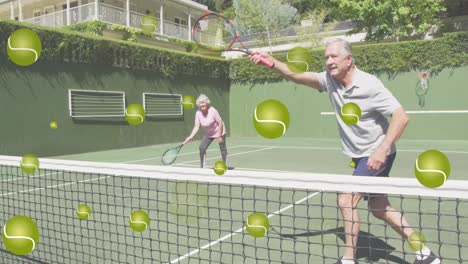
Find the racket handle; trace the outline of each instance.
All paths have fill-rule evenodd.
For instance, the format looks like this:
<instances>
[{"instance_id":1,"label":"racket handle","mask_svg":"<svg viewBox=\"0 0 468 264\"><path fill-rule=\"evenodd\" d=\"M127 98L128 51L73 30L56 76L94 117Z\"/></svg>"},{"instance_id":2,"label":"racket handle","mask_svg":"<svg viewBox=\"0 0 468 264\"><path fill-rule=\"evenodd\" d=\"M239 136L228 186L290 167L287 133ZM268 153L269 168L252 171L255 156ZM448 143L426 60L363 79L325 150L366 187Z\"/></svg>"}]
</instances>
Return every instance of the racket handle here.
<instances>
[{"instance_id":1,"label":"racket handle","mask_svg":"<svg viewBox=\"0 0 468 264\"><path fill-rule=\"evenodd\" d=\"M260 58L259 63L269 68L273 68L274 66L274 62L271 61L265 58Z\"/></svg>"},{"instance_id":2,"label":"racket handle","mask_svg":"<svg viewBox=\"0 0 468 264\"><path fill-rule=\"evenodd\" d=\"M265 67L272 68L275 66L275 63L265 58L261 57L259 61L259 63L265 66ZM244 52L249 55L253 54L252 53L250 50L244 49L239 49L241 50L237 50L240 51Z\"/></svg>"}]
</instances>

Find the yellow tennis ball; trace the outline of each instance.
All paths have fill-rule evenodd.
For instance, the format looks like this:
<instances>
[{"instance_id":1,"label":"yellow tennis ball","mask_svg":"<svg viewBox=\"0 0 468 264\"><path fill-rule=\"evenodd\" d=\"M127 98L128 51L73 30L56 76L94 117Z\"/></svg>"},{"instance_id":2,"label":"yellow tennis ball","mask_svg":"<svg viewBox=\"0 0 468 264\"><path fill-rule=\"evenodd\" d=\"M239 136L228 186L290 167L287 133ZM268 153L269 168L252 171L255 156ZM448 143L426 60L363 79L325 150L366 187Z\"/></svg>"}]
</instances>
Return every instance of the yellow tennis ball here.
<instances>
[{"instance_id":1,"label":"yellow tennis ball","mask_svg":"<svg viewBox=\"0 0 468 264\"><path fill-rule=\"evenodd\" d=\"M137 211L133 211L130 217L129 223L131 228L135 231L137 232L141 232L147 229L149 225L150 221L148 214L143 210L135 210Z\"/></svg>"},{"instance_id":2,"label":"yellow tennis ball","mask_svg":"<svg viewBox=\"0 0 468 264\"><path fill-rule=\"evenodd\" d=\"M415 231L413 232L412 232L408 238L408 244L410 248L414 251L421 251L425 245L426 243L426 239L424 235L421 232Z\"/></svg>"},{"instance_id":3,"label":"yellow tennis ball","mask_svg":"<svg viewBox=\"0 0 468 264\"><path fill-rule=\"evenodd\" d=\"M194 108L195 104L195 98L193 96L189 95L184 95L182 99L182 105L185 110L190 110Z\"/></svg>"},{"instance_id":4,"label":"yellow tennis ball","mask_svg":"<svg viewBox=\"0 0 468 264\"><path fill-rule=\"evenodd\" d=\"M140 125L144 120L145 112L143 106L140 104L131 104L129 105L128 105L125 111L125 118L129 124L136 126Z\"/></svg>"},{"instance_id":5,"label":"yellow tennis ball","mask_svg":"<svg viewBox=\"0 0 468 264\"><path fill-rule=\"evenodd\" d=\"M349 163L349 167L354 168L356 167L356 161L355 163L352 159Z\"/></svg>"},{"instance_id":6,"label":"yellow tennis ball","mask_svg":"<svg viewBox=\"0 0 468 264\"><path fill-rule=\"evenodd\" d=\"M158 26L158 21L156 17L151 15L144 15L141 19L141 28L143 32L148 33L154 33L156 30Z\"/></svg>"},{"instance_id":7,"label":"yellow tennis ball","mask_svg":"<svg viewBox=\"0 0 468 264\"><path fill-rule=\"evenodd\" d=\"M246 223L246 229L248 233L252 236L256 238L264 237L267 233L270 225L269 222L268 218L265 214L261 213L253 213L248 216Z\"/></svg>"},{"instance_id":8,"label":"yellow tennis ball","mask_svg":"<svg viewBox=\"0 0 468 264\"><path fill-rule=\"evenodd\" d=\"M226 172L227 168L226 164L222 161L217 161L214 166L213 168L214 172L218 175L222 175Z\"/></svg>"},{"instance_id":9,"label":"yellow tennis ball","mask_svg":"<svg viewBox=\"0 0 468 264\"><path fill-rule=\"evenodd\" d=\"M436 188L442 186L446 181L449 177L451 168L450 163L446 155L439 151L434 149L430 149L420 154L416 160L414 168L416 179L423 185L429 188Z\"/></svg>"},{"instance_id":10,"label":"yellow tennis ball","mask_svg":"<svg viewBox=\"0 0 468 264\"><path fill-rule=\"evenodd\" d=\"M42 44L40 39L36 32L29 29L19 29L11 34L7 41L7 52L9 57L11 61L18 65L23 66L28 66L36 62L40 56L42 51Z\"/></svg>"},{"instance_id":11,"label":"yellow tennis ball","mask_svg":"<svg viewBox=\"0 0 468 264\"><path fill-rule=\"evenodd\" d=\"M262 136L266 138L271 139L277 138L283 136L286 132L289 126L290 119L289 112L286 106L278 100L270 99L258 104L254 111L253 120L254 125L257 132Z\"/></svg>"},{"instance_id":12,"label":"yellow tennis ball","mask_svg":"<svg viewBox=\"0 0 468 264\"><path fill-rule=\"evenodd\" d=\"M360 119L362 114L361 111L360 107L356 104L351 102L344 104L341 110L340 116L344 123L348 125L353 125L359 122Z\"/></svg>"},{"instance_id":13,"label":"yellow tennis ball","mask_svg":"<svg viewBox=\"0 0 468 264\"><path fill-rule=\"evenodd\" d=\"M12 253L18 255L26 255L32 252L36 247L39 241L39 232L38 228L36 224L33 220L26 216L14 216L6 222L4 227L2 231L2 236L3 242L6 248Z\"/></svg>"},{"instance_id":14,"label":"yellow tennis ball","mask_svg":"<svg viewBox=\"0 0 468 264\"><path fill-rule=\"evenodd\" d=\"M58 123L55 121L51 121L49 125L52 130L56 130L58 127Z\"/></svg>"},{"instance_id":15,"label":"yellow tennis ball","mask_svg":"<svg viewBox=\"0 0 468 264\"><path fill-rule=\"evenodd\" d=\"M77 212L76 212L78 217L83 220L87 220L90 216L91 212L91 208L87 205L86 204L82 204L77 208Z\"/></svg>"},{"instance_id":16,"label":"yellow tennis ball","mask_svg":"<svg viewBox=\"0 0 468 264\"><path fill-rule=\"evenodd\" d=\"M25 174L34 174L39 167L39 161L36 155L29 153L30 154L25 154L22 158L21 163L20 161L20 166Z\"/></svg>"},{"instance_id":17,"label":"yellow tennis ball","mask_svg":"<svg viewBox=\"0 0 468 264\"><path fill-rule=\"evenodd\" d=\"M311 60L311 55L309 51L305 48L303 47L294 47L287 52L287 58L286 56L287 61L286 63L288 68L293 72L298 74L306 72L310 70Z\"/></svg>"}]
</instances>

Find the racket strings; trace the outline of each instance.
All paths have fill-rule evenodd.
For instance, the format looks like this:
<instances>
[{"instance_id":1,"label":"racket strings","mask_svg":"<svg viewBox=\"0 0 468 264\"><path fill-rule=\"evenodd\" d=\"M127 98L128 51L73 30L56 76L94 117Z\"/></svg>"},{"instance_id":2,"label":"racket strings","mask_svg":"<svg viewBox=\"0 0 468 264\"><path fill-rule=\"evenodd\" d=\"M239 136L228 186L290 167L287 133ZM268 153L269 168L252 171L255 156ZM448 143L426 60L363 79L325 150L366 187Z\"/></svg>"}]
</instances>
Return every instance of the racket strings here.
<instances>
[{"instance_id":1,"label":"racket strings","mask_svg":"<svg viewBox=\"0 0 468 264\"><path fill-rule=\"evenodd\" d=\"M163 155L161 159L163 164L165 165L169 165L173 163L176 159L178 154L178 150L176 149L171 149L167 151L163 154Z\"/></svg>"},{"instance_id":2,"label":"racket strings","mask_svg":"<svg viewBox=\"0 0 468 264\"><path fill-rule=\"evenodd\" d=\"M199 44L208 47L212 47L216 49L228 49L233 39L236 35L232 27L231 23L224 18L217 16L209 16L199 21L195 27L194 36L194 40Z\"/></svg>"}]
</instances>

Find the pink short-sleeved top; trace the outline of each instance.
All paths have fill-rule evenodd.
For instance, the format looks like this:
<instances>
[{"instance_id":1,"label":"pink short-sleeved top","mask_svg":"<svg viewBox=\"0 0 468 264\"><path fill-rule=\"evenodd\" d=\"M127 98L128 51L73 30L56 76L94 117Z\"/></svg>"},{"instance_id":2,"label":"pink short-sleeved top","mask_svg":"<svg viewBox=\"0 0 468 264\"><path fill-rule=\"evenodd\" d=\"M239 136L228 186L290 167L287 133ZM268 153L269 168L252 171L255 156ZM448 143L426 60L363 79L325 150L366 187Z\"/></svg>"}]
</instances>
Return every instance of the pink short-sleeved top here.
<instances>
[{"instance_id":1,"label":"pink short-sleeved top","mask_svg":"<svg viewBox=\"0 0 468 264\"><path fill-rule=\"evenodd\" d=\"M218 124L222 123L223 125L223 130L222 135L225 135L225 127L222 119L219 113L214 107L210 106L206 115L204 115L199 109L196 113L195 118L195 124L200 124L205 130L205 136L210 138L214 138L219 136L219 128Z\"/></svg>"}]
</instances>

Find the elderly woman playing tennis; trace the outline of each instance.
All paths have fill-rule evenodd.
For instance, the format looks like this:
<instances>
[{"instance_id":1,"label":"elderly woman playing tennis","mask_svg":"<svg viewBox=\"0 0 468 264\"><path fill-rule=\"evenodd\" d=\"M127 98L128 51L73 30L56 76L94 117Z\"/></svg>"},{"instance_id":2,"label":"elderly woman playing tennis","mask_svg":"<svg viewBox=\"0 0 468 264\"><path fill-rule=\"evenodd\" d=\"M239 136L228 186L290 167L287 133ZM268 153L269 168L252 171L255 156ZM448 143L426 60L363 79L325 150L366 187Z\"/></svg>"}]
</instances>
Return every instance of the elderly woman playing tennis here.
<instances>
[{"instance_id":1,"label":"elderly woman playing tennis","mask_svg":"<svg viewBox=\"0 0 468 264\"><path fill-rule=\"evenodd\" d=\"M214 107L210 106L210 100L206 95L202 94L197 98L196 103L199 108L195 115L195 124L190 135L188 136L182 144L186 144L192 140L199 130L201 125L205 129L205 134L201 142L199 147L200 155L200 167L203 168L205 164L206 151L213 140L216 138L218 143L219 143L222 159L226 164L227 154L226 142L225 133L225 128L224 123L218 111Z\"/></svg>"}]
</instances>

